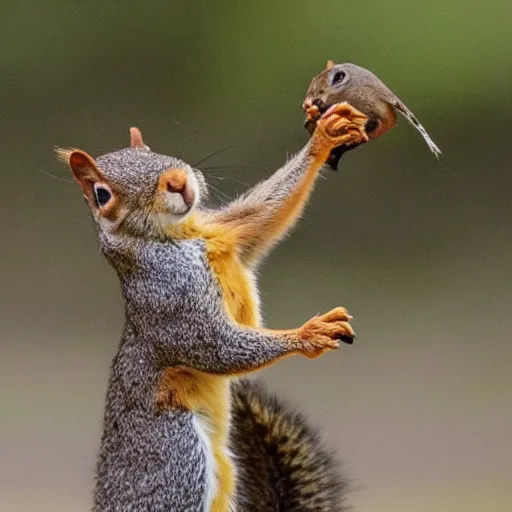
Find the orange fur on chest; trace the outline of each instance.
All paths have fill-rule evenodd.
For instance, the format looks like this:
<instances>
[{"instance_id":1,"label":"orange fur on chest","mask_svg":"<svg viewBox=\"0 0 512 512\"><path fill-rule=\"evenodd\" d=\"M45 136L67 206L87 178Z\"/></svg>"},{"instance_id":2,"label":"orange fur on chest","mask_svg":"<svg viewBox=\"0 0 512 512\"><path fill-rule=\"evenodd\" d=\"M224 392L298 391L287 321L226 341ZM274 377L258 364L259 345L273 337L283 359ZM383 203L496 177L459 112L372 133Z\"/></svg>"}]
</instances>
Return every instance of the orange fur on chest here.
<instances>
[{"instance_id":1,"label":"orange fur on chest","mask_svg":"<svg viewBox=\"0 0 512 512\"><path fill-rule=\"evenodd\" d=\"M164 371L157 396L164 401L170 390L177 397L182 407L201 414L209 424L212 447L217 466L217 476L219 489L212 505L212 512L227 512L235 487L235 475L233 465L227 454L230 414L229 376L208 374L191 369L169 368ZM259 321L257 301L248 272L241 263L237 250L236 232L226 232L223 226L203 226L193 217L168 234L175 239L184 239L203 238L206 243L208 262L215 275L222 293L226 313L236 323L250 327L256 327Z\"/></svg>"},{"instance_id":2,"label":"orange fur on chest","mask_svg":"<svg viewBox=\"0 0 512 512\"><path fill-rule=\"evenodd\" d=\"M226 311L233 321L241 325L252 327L256 327L258 322L258 314L251 282L247 271L243 266L236 251L233 240L215 237L207 242L208 259L211 267L215 274L222 291L224 303Z\"/></svg>"},{"instance_id":3,"label":"orange fur on chest","mask_svg":"<svg viewBox=\"0 0 512 512\"><path fill-rule=\"evenodd\" d=\"M240 261L237 245L237 236L235 231L225 231L225 226L210 225L204 226L197 222L196 217L192 218L168 233L175 239L188 239L201 238L205 240L207 249L207 255L210 266L216 277L222 292L226 312L234 322L245 326L256 327L258 323L258 310L252 283L247 270Z\"/></svg>"}]
</instances>

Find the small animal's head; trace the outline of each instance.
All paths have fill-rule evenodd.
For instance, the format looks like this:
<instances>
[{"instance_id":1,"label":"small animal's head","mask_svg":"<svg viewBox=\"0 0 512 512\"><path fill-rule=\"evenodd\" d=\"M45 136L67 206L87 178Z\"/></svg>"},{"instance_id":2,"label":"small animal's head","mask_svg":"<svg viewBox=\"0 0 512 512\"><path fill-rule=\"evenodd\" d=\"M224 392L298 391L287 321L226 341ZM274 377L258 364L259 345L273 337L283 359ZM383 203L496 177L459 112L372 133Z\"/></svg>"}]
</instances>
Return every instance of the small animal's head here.
<instances>
[{"instance_id":1,"label":"small animal's head","mask_svg":"<svg viewBox=\"0 0 512 512\"><path fill-rule=\"evenodd\" d=\"M437 157L442 153L413 113L376 75L361 67L350 63L338 64L328 61L326 68L313 79L308 89L303 105L307 115L305 126L312 133L321 114L335 103L347 102L351 105L365 114L368 118L365 129L370 138L375 139L392 129L397 124L397 113L402 114L421 134L433 154Z\"/></svg>"},{"instance_id":2,"label":"small animal's head","mask_svg":"<svg viewBox=\"0 0 512 512\"><path fill-rule=\"evenodd\" d=\"M58 157L68 164L86 199L102 240L112 240L121 237L164 239L169 228L181 222L197 207L207 194L207 187L203 174L177 158L154 153L143 142L140 131L136 128L131 128L131 146L99 157L95 159L85 152L77 149L67 150L57 149Z\"/></svg>"},{"instance_id":3,"label":"small animal's head","mask_svg":"<svg viewBox=\"0 0 512 512\"><path fill-rule=\"evenodd\" d=\"M313 79L308 89L304 103L304 107L310 116L316 110L310 106L317 107L320 114L336 103L347 102L368 116L366 131L370 138L376 138L392 128L396 123L396 114L389 101L392 95L391 91L370 71L350 63L338 64L328 61L326 68Z\"/></svg>"}]
</instances>

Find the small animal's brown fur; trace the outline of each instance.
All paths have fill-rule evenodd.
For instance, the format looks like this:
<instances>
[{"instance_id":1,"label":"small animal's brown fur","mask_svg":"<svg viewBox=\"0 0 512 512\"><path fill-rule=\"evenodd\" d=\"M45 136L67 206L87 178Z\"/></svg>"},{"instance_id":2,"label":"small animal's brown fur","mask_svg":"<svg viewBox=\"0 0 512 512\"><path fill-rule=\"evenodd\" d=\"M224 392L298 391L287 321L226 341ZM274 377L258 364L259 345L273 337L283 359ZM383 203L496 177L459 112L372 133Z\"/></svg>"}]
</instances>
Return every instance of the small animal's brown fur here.
<instances>
[{"instance_id":1,"label":"small animal's brown fur","mask_svg":"<svg viewBox=\"0 0 512 512\"><path fill-rule=\"evenodd\" d=\"M303 107L307 114L306 127L311 133L314 129L316 121L323 112L324 108L344 102L348 103L368 117L369 124L367 126L368 136L372 139L379 137L394 127L397 122L397 113L401 113L420 133L429 147L436 157L440 156L441 152L428 133L413 113L377 76L365 69L350 63L336 64L332 61L328 61L326 66L318 75L314 77L307 91ZM317 105L322 105L321 109Z\"/></svg>"}]
</instances>

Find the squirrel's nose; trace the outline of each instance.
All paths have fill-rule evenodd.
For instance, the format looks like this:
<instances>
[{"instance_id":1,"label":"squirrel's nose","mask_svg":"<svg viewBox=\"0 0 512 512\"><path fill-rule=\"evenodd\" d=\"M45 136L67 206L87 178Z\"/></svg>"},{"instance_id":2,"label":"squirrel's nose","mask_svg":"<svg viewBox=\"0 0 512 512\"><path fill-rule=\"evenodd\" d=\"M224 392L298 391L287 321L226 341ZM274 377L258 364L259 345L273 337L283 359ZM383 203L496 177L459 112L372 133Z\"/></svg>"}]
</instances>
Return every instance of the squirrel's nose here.
<instances>
[{"instance_id":1,"label":"squirrel's nose","mask_svg":"<svg viewBox=\"0 0 512 512\"><path fill-rule=\"evenodd\" d=\"M160 180L160 189L166 190L167 192L174 193L182 193L186 187L187 179L187 172L183 169L179 169L170 169L166 171L161 175Z\"/></svg>"},{"instance_id":2,"label":"squirrel's nose","mask_svg":"<svg viewBox=\"0 0 512 512\"><path fill-rule=\"evenodd\" d=\"M197 191L194 182L193 175L189 175L185 169L179 168L169 168L160 175L158 183L158 191L165 196L169 194L180 194L185 204L189 207L193 205L196 198Z\"/></svg>"}]
</instances>

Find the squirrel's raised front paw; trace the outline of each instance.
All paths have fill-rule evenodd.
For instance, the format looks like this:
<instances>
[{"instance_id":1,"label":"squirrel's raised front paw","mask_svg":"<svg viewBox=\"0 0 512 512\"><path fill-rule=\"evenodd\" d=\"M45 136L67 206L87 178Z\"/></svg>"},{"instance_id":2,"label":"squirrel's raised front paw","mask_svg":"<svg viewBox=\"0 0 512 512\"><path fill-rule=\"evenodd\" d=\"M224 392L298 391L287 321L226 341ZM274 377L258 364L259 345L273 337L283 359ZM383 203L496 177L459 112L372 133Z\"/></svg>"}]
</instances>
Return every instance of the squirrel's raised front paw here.
<instances>
[{"instance_id":1,"label":"squirrel's raised front paw","mask_svg":"<svg viewBox=\"0 0 512 512\"><path fill-rule=\"evenodd\" d=\"M317 143L326 145L331 149L339 146L360 144L369 140L365 127L368 117L347 103L343 102L331 106L317 121L313 137L317 139Z\"/></svg>"},{"instance_id":2,"label":"squirrel's raised front paw","mask_svg":"<svg viewBox=\"0 0 512 512\"><path fill-rule=\"evenodd\" d=\"M338 349L340 340L351 345L355 338L355 334L349 322L352 318L344 308L338 307L325 314L314 317L308 321L299 329L300 351L308 357L313 358L320 356L327 350Z\"/></svg>"}]
</instances>

